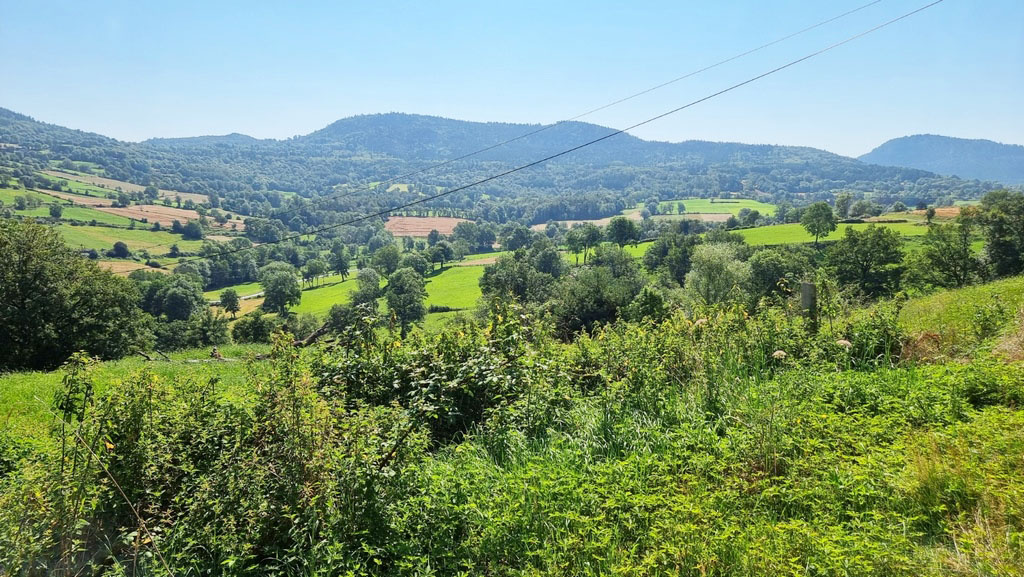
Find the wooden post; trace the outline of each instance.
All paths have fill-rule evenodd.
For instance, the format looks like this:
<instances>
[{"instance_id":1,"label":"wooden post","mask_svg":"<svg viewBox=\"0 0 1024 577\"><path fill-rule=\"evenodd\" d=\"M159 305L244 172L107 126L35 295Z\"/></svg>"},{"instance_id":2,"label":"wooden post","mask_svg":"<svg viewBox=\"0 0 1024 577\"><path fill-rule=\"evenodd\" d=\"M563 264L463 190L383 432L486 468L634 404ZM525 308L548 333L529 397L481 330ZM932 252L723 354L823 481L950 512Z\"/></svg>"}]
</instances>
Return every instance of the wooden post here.
<instances>
[{"instance_id":1,"label":"wooden post","mask_svg":"<svg viewBox=\"0 0 1024 577\"><path fill-rule=\"evenodd\" d=\"M816 284L808 282L801 282L801 312L809 319L813 331L817 332L818 317Z\"/></svg>"}]
</instances>

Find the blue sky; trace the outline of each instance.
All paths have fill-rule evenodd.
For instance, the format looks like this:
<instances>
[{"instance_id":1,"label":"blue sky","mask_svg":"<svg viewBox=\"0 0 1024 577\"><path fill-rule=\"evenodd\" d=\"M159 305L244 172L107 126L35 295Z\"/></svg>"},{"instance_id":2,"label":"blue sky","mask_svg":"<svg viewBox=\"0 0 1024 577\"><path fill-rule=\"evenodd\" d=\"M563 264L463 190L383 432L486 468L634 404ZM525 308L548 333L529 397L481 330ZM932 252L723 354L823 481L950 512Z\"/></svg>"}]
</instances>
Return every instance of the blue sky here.
<instances>
[{"instance_id":1,"label":"blue sky","mask_svg":"<svg viewBox=\"0 0 1024 577\"><path fill-rule=\"evenodd\" d=\"M547 123L572 116L785 35L868 2L864 0L811 1L783 0L699 2L404 2L19 2L4 0L0 22L0 105L42 120L128 140L237 132L274 139L308 133L340 118L357 114L398 111L472 120ZM636 131L643 138L676 141L694 139L816 146L847 155L861 155L887 139L919 132L1024 144L1024 0L947 0L925 12L820 57ZM704 96L924 5L928 0L884 0L848 18L583 120L620 128Z\"/></svg>"}]
</instances>

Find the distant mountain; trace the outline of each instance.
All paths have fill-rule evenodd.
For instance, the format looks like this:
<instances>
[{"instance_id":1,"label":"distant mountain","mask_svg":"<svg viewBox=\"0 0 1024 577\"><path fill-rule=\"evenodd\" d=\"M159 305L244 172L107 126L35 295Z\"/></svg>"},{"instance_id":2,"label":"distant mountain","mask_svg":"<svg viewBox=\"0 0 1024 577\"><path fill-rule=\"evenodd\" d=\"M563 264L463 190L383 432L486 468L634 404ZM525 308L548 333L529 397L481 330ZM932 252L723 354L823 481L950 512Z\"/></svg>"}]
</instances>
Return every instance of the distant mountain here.
<instances>
[{"instance_id":1,"label":"distant mountain","mask_svg":"<svg viewBox=\"0 0 1024 577\"><path fill-rule=\"evenodd\" d=\"M858 159L862 161L877 164L921 169L939 174L969 179L990 180L1010 184L1024 184L1024 146L998 143L988 140L974 140L932 135L915 135L890 140Z\"/></svg>"}]
</instances>

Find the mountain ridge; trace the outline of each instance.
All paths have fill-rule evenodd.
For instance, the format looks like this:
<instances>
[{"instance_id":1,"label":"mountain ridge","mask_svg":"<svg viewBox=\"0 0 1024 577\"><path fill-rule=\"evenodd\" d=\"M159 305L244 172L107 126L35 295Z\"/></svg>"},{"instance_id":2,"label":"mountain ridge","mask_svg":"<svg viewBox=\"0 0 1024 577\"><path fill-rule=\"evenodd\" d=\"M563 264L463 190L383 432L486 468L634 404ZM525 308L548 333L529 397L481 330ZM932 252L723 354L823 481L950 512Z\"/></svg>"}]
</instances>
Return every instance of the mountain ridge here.
<instances>
[{"instance_id":1,"label":"mountain ridge","mask_svg":"<svg viewBox=\"0 0 1024 577\"><path fill-rule=\"evenodd\" d=\"M970 179L991 180L1017 185L1024 184L1024 145L1002 143L986 139L969 139L930 134L919 134L890 139L857 159L865 162L920 169L938 174Z\"/></svg>"}]
</instances>

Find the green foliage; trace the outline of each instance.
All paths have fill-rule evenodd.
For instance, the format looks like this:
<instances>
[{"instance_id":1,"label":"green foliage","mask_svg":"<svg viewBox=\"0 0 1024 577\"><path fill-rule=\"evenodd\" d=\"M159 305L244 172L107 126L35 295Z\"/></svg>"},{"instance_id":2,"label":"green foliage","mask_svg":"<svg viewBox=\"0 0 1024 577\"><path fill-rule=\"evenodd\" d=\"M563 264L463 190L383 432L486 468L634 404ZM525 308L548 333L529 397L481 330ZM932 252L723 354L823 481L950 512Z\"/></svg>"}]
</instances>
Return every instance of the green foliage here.
<instances>
[{"instance_id":1,"label":"green foliage","mask_svg":"<svg viewBox=\"0 0 1024 577\"><path fill-rule=\"evenodd\" d=\"M981 205L982 209L979 218L986 241L985 249L989 261L995 273L1001 276L1024 273L1024 199L1024 193L1003 190L991 192L983 197Z\"/></svg>"},{"instance_id":2,"label":"green foliage","mask_svg":"<svg viewBox=\"0 0 1024 577\"><path fill-rule=\"evenodd\" d=\"M388 244L375 252L372 258L372 265L382 277L386 277L392 274L398 269L401 257L400 252L397 246L393 244Z\"/></svg>"},{"instance_id":3,"label":"green foliage","mask_svg":"<svg viewBox=\"0 0 1024 577\"><path fill-rule=\"evenodd\" d=\"M277 326L272 317L266 315L261 311L257 310L242 316L233 326L231 330L231 335L233 340L238 343L269 343L273 332Z\"/></svg>"},{"instance_id":4,"label":"green foliage","mask_svg":"<svg viewBox=\"0 0 1024 577\"><path fill-rule=\"evenodd\" d=\"M27 574L131 566L139 574L164 574L161 556L175 574L386 575L533 574L740 575L799 574L939 575L953 562L967 574L989 567L1011 576L1022 565L1019 467L1024 450L1018 406L1024 399L1024 368L983 359L967 364L893 367L872 357L892 345L897 307L837 322L842 328L813 334L802 317L781 308L710 307L666 316L658 323L612 323L565 346L553 341L548 328L516 305L498 304L483 323L397 341L376 334L357 309L338 310L339 338L330 349L299 349L279 338L268 361L251 366L252 399L244 409L224 399L216 381L181 378L170 382L143 371L97 397L88 394L91 376L70 364L63 394L70 416L52 441L66 440L61 459L20 459L0 485L0 565ZM593 270L615 270L614 255L598 255ZM116 478L127 502L109 483Z\"/></svg>"},{"instance_id":5,"label":"green foliage","mask_svg":"<svg viewBox=\"0 0 1024 577\"><path fill-rule=\"evenodd\" d=\"M902 269L903 254L899 235L893 231L884 227L870 225L865 229L859 232L851 228L846 229L843 238L829 248L827 258L828 264L836 270L838 280L842 283L855 286L862 294L873 297L892 294L897 288Z\"/></svg>"},{"instance_id":6,"label":"green foliage","mask_svg":"<svg viewBox=\"0 0 1024 577\"><path fill-rule=\"evenodd\" d=\"M605 238L621 247L627 244L632 244L639 240L640 236L640 232L639 228L635 222L625 217L614 217L610 221L605 230Z\"/></svg>"},{"instance_id":7,"label":"green foliage","mask_svg":"<svg viewBox=\"0 0 1024 577\"><path fill-rule=\"evenodd\" d=\"M107 359L121 357L146 344L149 337L144 316L138 306L139 296L133 283L101 269L94 263L69 250L56 232L46 226L6 220L0 222L0 331L3 343L0 347L0 370L19 368L47 368L56 366L80 349Z\"/></svg>"},{"instance_id":8,"label":"green foliage","mask_svg":"<svg viewBox=\"0 0 1024 577\"><path fill-rule=\"evenodd\" d=\"M700 244L693 250L692 267L685 280L685 289L692 301L705 305L711 305L719 303L740 302L746 300L747 294L746 288L750 278L750 265L738 259L737 250L734 244L728 243Z\"/></svg>"},{"instance_id":9,"label":"green foliage","mask_svg":"<svg viewBox=\"0 0 1024 577\"><path fill-rule=\"evenodd\" d=\"M831 207L825 202L818 202L811 205L804 210L801 217L800 223L806 231L814 237L815 246L819 238L827 235L836 229L837 223Z\"/></svg>"},{"instance_id":10,"label":"green foliage","mask_svg":"<svg viewBox=\"0 0 1024 577\"><path fill-rule=\"evenodd\" d=\"M240 299L238 293L235 289L230 288L221 292L219 301L221 307L227 312L231 313L233 318L240 310Z\"/></svg>"},{"instance_id":11,"label":"green foliage","mask_svg":"<svg viewBox=\"0 0 1024 577\"><path fill-rule=\"evenodd\" d=\"M954 224L932 225L923 239L924 248L922 252L921 266L923 275L939 286L960 288L977 278L983 270L982 264L974 252L972 245L973 239L971 235L972 227L964 222Z\"/></svg>"},{"instance_id":12,"label":"green foliage","mask_svg":"<svg viewBox=\"0 0 1024 577\"><path fill-rule=\"evenodd\" d=\"M299 304L302 298L302 294L294 268L287 264L278 262L265 266L260 272L260 282L263 288L264 296L263 308L271 312L286 313L289 307Z\"/></svg>"},{"instance_id":13,"label":"green foliage","mask_svg":"<svg viewBox=\"0 0 1024 577\"><path fill-rule=\"evenodd\" d=\"M426 313L424 302L426 294L423 277L411 268L404 268L396 271L388 279L388 286L385 294L389 310L395 317L401 328L401 335L404 337L412 323L422 320Z\"/></svg>"}]
</instances>

